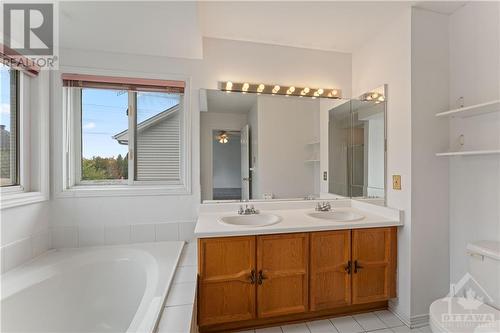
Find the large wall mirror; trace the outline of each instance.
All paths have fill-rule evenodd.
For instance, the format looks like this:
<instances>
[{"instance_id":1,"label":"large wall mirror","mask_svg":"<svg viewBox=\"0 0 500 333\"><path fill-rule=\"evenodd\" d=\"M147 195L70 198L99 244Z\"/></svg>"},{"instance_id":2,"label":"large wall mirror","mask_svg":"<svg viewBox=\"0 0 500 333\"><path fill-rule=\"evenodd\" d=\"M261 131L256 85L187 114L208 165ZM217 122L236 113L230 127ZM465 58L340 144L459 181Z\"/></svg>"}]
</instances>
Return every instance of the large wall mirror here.
<instances>
[{"instance_id":1,"label":"large wall mirror","mask_svg":"<svg viewBox=\"0 0 500 333\"><path fill-rule=\"evenodd\" d=\"M384 86L364 94L358 98L345 101L344 103L333 108L329 111L328 126L328 164L329 176L328 193L345 197L384 199L385 195L386 171L385 173L386 157L386 94Z\"/></svg>"},{"instance_id":2,"label":"large wall mirror","mask_svg":"<svg viewBox=\"0 0 500 333\"><path fill-rule=\"evenodd\" d=\"M384 145L385 131L385 100L378 99L371 102L364 97L357 99L335 99L228 92L217 90L201 90L202 108L200 119L201 194L203 202L262 200L272 200L311 199L345 197L384 197L385 161ZM386 95L383 91L377 90L377 97Z\"/></svg>"}]
</instances>

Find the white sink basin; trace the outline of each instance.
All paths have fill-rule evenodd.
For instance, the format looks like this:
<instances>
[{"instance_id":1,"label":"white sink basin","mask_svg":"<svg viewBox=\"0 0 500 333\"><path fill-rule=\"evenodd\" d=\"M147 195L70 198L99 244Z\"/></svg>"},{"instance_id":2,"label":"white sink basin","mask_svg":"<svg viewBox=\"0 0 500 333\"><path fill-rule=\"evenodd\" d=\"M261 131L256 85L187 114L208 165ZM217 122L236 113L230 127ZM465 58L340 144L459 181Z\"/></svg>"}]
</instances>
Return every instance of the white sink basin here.
<instances>
[{"instance_id":1,"label":"white sink basin","mask_svg":"<svg viewBox=\"0 0 500 333\"><path fill-rule=\"evenodd\" d=\"M275 224L281 221L281 217L273 214L253 214L251 215L242 215L226 216L219 219L222 223L231 225L251 227L256 227L267 226Z\"/></svg>"},{"instance_id":2,"label":"white sink basin","mask_svg":"<svg viewBox=\"0 0 500 333\"><path fill-rule=\"evenodd\" d=\"M328 212L316 212L308 213L308 215L314 218L334 221L341 222L348 222L361 220L365 217L364 216L358 213L349 211L332 211Z\"/></svg>"}]
</instances>

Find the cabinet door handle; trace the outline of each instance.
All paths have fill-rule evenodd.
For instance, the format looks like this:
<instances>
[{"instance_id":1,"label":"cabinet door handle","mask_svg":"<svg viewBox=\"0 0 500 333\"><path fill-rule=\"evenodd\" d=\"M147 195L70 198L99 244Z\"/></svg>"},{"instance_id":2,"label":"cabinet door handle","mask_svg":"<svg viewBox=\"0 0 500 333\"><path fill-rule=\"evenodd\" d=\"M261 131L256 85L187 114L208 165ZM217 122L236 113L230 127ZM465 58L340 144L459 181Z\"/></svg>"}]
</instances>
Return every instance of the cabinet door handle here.
<instances>
[{"instance_id":1,"label":"cabinet door handle","mask_svg":"<svg viewBox=\"0 0 500 333\"><path fill-rule=\"evenodd\" d=\"M258 277L258 284L261 285L262 285L263 281L264 280L268 278L266 277L265 277L262 270L259 270Z\"/></svg>"},{"instance_id":2,"label":"cabinet door handle","mask_svg":"<svg viewBox=\"0 0 500 333\"><path fill-rule=\"evenodd\" d=\"M360 265L359 264L357 260L355 260L354 263L354 273L357 273L359 269L361 269L364 267Z\"/></svg>"},{"instance_id":3,"label":"cabinet door handle","mask_svg":"<svg viewBox=\"0 0 500 333\"><path fill-rule=\"evenodd\" d=\"M256 282L257 277L256 275L256 271L253 269L251 272L249 279L251 284L255 284Z\"/></svg>"},{"instance_id":4,"label":"cabinet door handle","mask_svg":"<svg viewBox=\"0 0 500 333\"><path fill-rule=\"evenodd\" d=\"M344 269L345 269L345 270L347 274L351 274L352 264L353 263L349 260L347 263L347 264Z\"/></svg>"}]
</instances>

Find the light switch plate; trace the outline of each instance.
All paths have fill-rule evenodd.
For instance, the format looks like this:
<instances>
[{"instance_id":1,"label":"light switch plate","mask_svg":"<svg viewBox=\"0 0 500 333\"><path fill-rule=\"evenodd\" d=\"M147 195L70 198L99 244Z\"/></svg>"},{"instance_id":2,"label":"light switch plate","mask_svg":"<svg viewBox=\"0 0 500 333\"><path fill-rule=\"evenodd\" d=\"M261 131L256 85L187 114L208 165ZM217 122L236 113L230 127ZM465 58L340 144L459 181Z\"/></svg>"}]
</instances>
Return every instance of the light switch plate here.
<instances>
[{"instance_id":1,"label":"light switch plate","mask_svg":"<svg viewBox=\"0 0 500 333\"><path fill-rule=\"evenodd\" d=\"M393 189L396 190L401 190L401 175L393 175Z\"/></svg>"}]
</instances>

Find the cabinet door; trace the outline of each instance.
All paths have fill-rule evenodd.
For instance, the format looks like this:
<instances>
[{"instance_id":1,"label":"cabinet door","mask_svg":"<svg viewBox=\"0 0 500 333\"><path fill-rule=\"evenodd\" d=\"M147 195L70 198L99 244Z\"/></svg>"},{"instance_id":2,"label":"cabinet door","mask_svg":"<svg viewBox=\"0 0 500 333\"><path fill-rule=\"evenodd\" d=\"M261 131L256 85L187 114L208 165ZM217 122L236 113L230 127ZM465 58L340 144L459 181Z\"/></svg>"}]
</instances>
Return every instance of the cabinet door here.
<instances>
[{"instance_id":1,"label":"cabinet door","mask_svg":"<svg viewBox=\"0 0 500 333\"><path fill-rule=\"evenodd\" d=\"M353 304L359 304L386 300L395 296L396 275L397 241L397 228L372 228L370 229L360 229L352 231L352 257L353 263L352 286L353 290L352 297Z\"/></svg>"},{"instance_id":2,"label":"cabinet door","mask_svg":"<svg viewBox=\"0 0 500 333\"><path fill-rule=\"evenodd\" d=\"M256 291L255 284L252 280L252 270L255 270L255 236L248 237L234 237L203 239L199 240L199 276L198 319L199 325L206 325L243 320L254 319L256 312Z\"/></svg>"},{"instance_id":3,"label":"cabinet door","mask_svg":"<svg viewBox=\"0 0 500 333\"><path fill-rule=\"evenodd\" d=\"M351 258L351 230L340 230L342 231L322 232L311 233L310 262L310 307L312 311L327 309L351 305L351 278L349 265Z\"/></svg>"},{"instance_id":4,"label":"cabinet door","mask_svg":"<svg viewBox=\"0 0 500 333\"><path fill-rule=\"evenodd\" d=\"M298 233L294 234L266 235L257 237L257 268L262 280L258 276L257 295L257 300L258 318L264 318L306 312L308 309L308 267L309 245L309 235L306 233Z\"/></svg>"}]
</instances>

